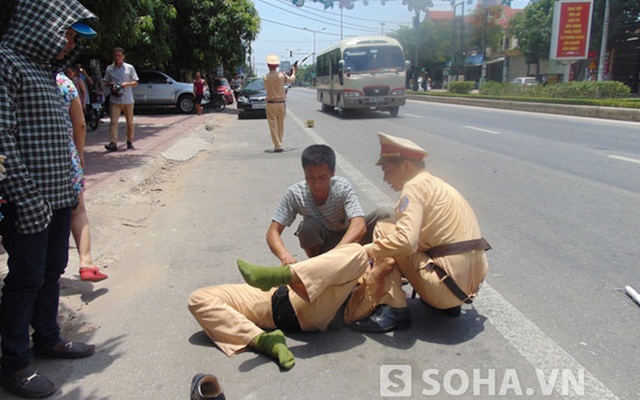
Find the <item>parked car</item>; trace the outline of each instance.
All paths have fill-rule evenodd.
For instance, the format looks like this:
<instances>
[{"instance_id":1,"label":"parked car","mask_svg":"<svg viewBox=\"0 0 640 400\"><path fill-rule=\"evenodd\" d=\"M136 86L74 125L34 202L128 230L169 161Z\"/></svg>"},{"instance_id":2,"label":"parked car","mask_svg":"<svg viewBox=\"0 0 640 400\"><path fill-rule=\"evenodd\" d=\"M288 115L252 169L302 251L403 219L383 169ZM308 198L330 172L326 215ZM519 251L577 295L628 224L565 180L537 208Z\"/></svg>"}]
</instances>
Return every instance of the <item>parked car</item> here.
<instances>
[{"instance_id":1,"label":"parked car","mask_svg":"<svg viewBox=\"0 0 640 400\"><path fill-rule=\"evenodd\" d=\"M243 119L249 116L260 116L266 119L266 92L263 77L248 79L238 94L237 105L239 119Z\"/></svg>"},{"instance_id":2,"label":"parked car","mask_svg":"<svg viewBox=\"0 0 640 400\"><path fill-rule=\"evenodd\" d=\"M194 111L195 107L194 108L193 83L179 82L163 72L146 70L138 73L139 81L139 85L133 88L133 94L136 107L148 107L175 106L181 113L190 113Z\"/></svg>"},{"instance_id":3,"label":"parked car","mask_svg":"<svg viewBox=\"0 0 640 400\"><path fill-rule=\"evenodd\" d=\"M233 92L227 79L223 77L216 77L211 84L212 90L220 94L222 94L226 104L228 105L233 104L234 98Z\"/></svg>"},{"instance_id":4,"label":"parked car","mask_svg":"<svg viewBox=\"0 0 640 400\"><path fill-rule=\"evenodd\" d=\"M512 85L513 84L517 84L525 86L533 86L538 84L538 81L533 77L518 77L511 80Z\"/></svg>"}]
</instances>

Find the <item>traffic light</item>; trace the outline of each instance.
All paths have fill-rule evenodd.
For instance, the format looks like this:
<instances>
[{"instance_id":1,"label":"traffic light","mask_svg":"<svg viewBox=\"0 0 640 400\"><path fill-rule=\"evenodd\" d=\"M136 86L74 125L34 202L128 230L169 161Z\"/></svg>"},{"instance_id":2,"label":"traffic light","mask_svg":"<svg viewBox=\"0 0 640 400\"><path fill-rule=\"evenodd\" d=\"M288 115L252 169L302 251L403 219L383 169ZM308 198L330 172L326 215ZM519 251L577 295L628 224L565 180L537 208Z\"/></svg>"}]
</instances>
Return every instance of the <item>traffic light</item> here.
<instances>
[{"instance_id":1,"label":"traffic light","mask_svg":"<svg viewBox=\"0 0 640 400\"><path fill-rule=\"evenodd\" d=\"M290 50L290 58L294 57L293 56L293 52L294 51Z\"/></svg>"}]
</instances>

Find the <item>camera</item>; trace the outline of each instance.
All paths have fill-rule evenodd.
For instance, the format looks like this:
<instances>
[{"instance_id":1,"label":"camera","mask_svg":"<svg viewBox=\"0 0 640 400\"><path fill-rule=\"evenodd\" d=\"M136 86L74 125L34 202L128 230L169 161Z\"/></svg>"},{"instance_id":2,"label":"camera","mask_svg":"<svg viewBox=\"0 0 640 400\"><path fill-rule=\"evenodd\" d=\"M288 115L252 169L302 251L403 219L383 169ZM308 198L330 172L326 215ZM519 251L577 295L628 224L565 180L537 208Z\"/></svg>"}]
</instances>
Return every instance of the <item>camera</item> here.
<instances>
[{"instance_id":1,"label":"camera","mask_svg":"<svg viewBox=\"0 0 640 400\"><path fill-rule=\"evenodd\" d=\"M121 84L114 84L111 88L110 90L111 96L117 97L121 97L123 95L124 91L124 89Z\"/></svg>"}]
</instances>

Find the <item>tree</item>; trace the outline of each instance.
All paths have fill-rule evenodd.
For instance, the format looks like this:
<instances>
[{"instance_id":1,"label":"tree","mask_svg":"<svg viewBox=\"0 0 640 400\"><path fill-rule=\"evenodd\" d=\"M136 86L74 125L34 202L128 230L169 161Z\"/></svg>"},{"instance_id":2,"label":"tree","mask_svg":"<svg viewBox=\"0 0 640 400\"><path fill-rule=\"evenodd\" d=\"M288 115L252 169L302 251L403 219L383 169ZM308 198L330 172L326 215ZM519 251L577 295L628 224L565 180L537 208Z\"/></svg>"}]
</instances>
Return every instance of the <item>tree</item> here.
<instances>
[{"instance_id":1,"label":"tree","mask_svg":"<svg viewBox=\"0 0 640 400\"><path fill-rule=\"evenodd\" d=\"M499 47L500 41L503 35L503 28L498 22L502 15L502 6L497 6L483 7L477 6L470 16L470 31L467 39L467 43L468 48L475 48L480 53L486 56L486 48L495 49Z\"/></svg>"},{"instance_id":2,"label":"tree","mask_svg":"<svg viewBox=\"0 0 640 400\"><path fill-rule=\"evenodd\" d=\"M79 0L82 4L99 17L90 24L99 32L96 39L86 42L87 46L86 53L95 55L104 60L110 60L113 47L123 47L127 54L127 61L139 68L151 68L166 69L172 57L172 44L175 40L173 33L173 23L176 18L176 10L170 3L159 0L111 0L107 2L102 0Z\"/></svg>"},{"instance_id":3,"label":"tree","mask_svg":"<svg viewBox=\"0 0 640 400\"><path fill-rule=\"evenodd\" d=\"M518 47L521 51L527 63L536 65L536 75L540 75L540 61L548 59L550 46L551 32L553 17L553 8L554 0L541 0L536 3L528 5L523 12L516 14L511 20L508 29L509 33L515 36L518 41Z\"/></svg>"},{"instance_id":4,"label":"tree","mask_svg":"<svg viewBox=\"0 0 640 400\"><path fill-rule=\"evenodd\" d=\"M187 0L175 1L178 12L178 17L176 23L176 34L180 39L176 44L174 51L175 67L182 71L189 71L202 70L210 74L215 72L218 65L222 65L226 73L230 73L240 66L244 66L249 45L257 36L259 32L260 21L253 3L247 0L226 1L222 0L205 0L201 1Z\"/></svg>"},{"instance_id":5,"label":"tree","mask_svg":"<svg viewBox=\"0 0 640 400\"><path fill-rule=\"evenodd\" d=\"M445 62L450 59L452 34L452 26L447 23L434 23L431 19L421 23L417 33L414 27L403 26L387 35L399 40L405 51L405 58L409 60L413 60L412 56L416 45L417 36L421 36L420 44L418 65L431 69L436 64Z\"/></svg>"},{"instance_id":6,"label":"tree","mask_svg":"<svg viewBox=\"0 0 640 400\"><path fill-rule=\"evenodd\" d=\"M110 62L113 47L123 47L127 53L127 61L139 68L154 68L163 70L178 78L189 75L196 70L215 71L215 66L222 64L226 71L233 71L236 67L244 65L250 42L258 35L260 21L253 3L248 0L108 0L79 0L99 18L90 23L98 33L98 38L86 42L85 55L95 56L105 62ZM0 34L6 31L16 0L1 0L0 5Z\"/></svg>"},{"instance_id":7,"label":"tree","mask_svg":"<svg viewBox=\"0 0 640 400\"><path fill-rule=\"evenodd\" d=\"M640 0L610 0L609 38L608 43L609 47L615 47L626 42L628 38L637 36L640 31ZM596 0L594 4L594 11L592 20L591 41L591 49L599 51L602 37L605 0Z\"/></svg>"}]
</instances>

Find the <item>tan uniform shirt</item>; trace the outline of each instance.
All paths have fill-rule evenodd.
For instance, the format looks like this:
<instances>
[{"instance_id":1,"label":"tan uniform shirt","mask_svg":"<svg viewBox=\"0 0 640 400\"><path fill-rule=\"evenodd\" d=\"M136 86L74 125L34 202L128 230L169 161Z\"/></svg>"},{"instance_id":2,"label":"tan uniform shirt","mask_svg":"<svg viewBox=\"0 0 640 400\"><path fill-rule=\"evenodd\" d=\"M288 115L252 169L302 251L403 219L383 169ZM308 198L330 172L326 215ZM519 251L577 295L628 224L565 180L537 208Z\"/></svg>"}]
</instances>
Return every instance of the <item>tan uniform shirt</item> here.
<instances>
[{"instance_id":1,"label":"tan uniform shirt","mask_svg":"<svg viewBox=\"0 0 640 400\"><path fill-rule=\"evenodd\" d=\"M396 220L395 229L384 237L376 239L368 252L377 258L400 256L409 257L417 252L422 252L434 246L481 238L481 232L476 216L468 203L457 190L445 182L426 171L422 171L412 179L406 182L396 205ZM468 253L442 257L433 260L423 257L413 259L424 265L413 265L417 269L424 268L428 262L432 262L444 269L467 294L474 294L487 273L487 261L483 250L477 250Z\"/></svg>"},{"instance_id":2,"label":"tan uniform shirt","mask_svg":"<svg viewBox=\"0 0 640 400\"><path fill-rule=\"evenodd\" d=\"M288 76L281 72L271 71L264 76L265 88L267 93L266 98L267 101L283 101L286 99L286 95L284 87L284 84L288 82L291 83L295 81L295 74Z\"/></svg>"}]
</instances>

